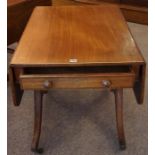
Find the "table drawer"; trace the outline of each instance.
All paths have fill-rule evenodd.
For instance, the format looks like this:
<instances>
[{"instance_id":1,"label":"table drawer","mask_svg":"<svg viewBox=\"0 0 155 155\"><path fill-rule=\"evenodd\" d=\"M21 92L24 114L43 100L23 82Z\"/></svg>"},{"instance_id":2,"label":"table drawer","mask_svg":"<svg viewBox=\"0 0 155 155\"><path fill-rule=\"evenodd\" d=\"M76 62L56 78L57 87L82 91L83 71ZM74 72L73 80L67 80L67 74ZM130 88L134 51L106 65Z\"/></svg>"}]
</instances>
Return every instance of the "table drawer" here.
<instances>
[{"instance_id":1,"label":"table drawer","mask_svg":"<svg viewBox=\"0 0 155 155\"><path fill-rule=\"evenodd\" d=\"M20 84L22 89L34 89L43 90L57 88L101 88L105 87L112 88L120 88L118 87L127 88L133 87L133 85L135 81L135 74L133 69L132 66L87 66L83 67L78 66L80 67L43 67L35 68L37 67L31 68L24 68L20 75L19 80L20 78Z\"/></svg>"},{"instance_id":2,"label":"table drawer","mask_svg":"<svg viewBox=\"0 0 155 155\"><path fill-rule=\"evenodd\" d=\"M57 74L39 75L41 74L35 75L22 75L20 76L20 80L21 88L24 89L38 89L43 90L55 88L102 88L106 87L111 88L120 88L118 87L128 88L133 87L133 86L135 79L135 74L133 73L112 73L108 74L104 73L98 73L96 74L63 74L55 75Z\"/></svg>"}]
</instances>

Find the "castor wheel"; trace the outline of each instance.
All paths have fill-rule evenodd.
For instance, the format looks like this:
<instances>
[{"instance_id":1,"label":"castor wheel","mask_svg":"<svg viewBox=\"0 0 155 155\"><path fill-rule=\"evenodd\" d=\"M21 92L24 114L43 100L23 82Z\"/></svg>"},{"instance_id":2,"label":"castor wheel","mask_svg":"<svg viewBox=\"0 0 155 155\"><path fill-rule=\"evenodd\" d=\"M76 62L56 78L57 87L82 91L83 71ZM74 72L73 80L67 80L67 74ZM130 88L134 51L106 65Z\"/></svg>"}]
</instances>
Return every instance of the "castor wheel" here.
<instances>
[{"instance_id":1,"label":"castor wheel","mask_svg":"<svg viewBox=\"0 0 155 155\"><path fill-rule=\"evenodd\" d=\"M120 150L125 150L126 148L126 144L120 144Z\"/></svg>"},{"instance_id":2,"label":"castor wheel","mask_svg":"<svg viewBox=\"0 0 155 155\"><path fill-rule=\"evenodd\" d=\"M43 153L43 148L36 148L38 149L31 148L31 151L36 153L40 153L39 154Z\"/></svg>"}]
</instances>

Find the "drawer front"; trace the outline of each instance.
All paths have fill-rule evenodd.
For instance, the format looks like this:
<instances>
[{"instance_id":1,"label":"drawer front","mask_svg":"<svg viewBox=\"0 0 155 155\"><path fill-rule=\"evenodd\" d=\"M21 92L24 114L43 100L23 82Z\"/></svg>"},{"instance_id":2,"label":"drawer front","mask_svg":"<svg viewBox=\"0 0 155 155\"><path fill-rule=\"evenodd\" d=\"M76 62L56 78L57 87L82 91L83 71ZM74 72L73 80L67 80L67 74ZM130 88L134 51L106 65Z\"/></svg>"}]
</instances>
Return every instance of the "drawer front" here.
<instances>
[{"instance_id":1,"label":"drawer front","mask_svg":"<svg viewBox=\"0 0 155 155\"><path fill-rule=\"evenodd\" d=\"M73 75L30 75L22 75L20 76L20 80L21 88L24 89L36 89L43 90L57 88L102 88L107 87L111 89L114 88L118 88L122 87L123 88L132 88L135 80L135 75L130 73L131 74L117 74L105 75L101 74L95 75L79 75L81 76Z\"/></svg>"}]
</instances>

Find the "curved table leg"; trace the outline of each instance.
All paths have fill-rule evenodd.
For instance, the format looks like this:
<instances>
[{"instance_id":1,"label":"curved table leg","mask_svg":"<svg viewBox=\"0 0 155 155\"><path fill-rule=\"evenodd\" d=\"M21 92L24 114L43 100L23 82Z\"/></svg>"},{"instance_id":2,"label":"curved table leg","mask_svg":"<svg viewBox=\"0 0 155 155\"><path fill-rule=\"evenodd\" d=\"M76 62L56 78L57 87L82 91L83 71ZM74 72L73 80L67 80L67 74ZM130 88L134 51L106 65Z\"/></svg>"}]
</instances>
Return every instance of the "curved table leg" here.
<instances>
[{"instance_id":1,"label":"curved table leg","mask_svg":"<svg viewBox=\"0 0 155 155\"><path fill-rule=\"evenodd\" d=\"M121 88L114 90L115 99L116 115L116 119L117 127L119 141L121 151L122 150L126 149L125 135L124 133L123 118L123 89Z\"/></svg>"},{"instance_id":2,"label":"curved table leg","mask_svg":"<svg viewBox=\"0 0 155 155\"><path fill-rule=\"evenodd\" d=\"M41 131L42 115L42 103L43 93L40 91L34 91L34 130L32 144L31 149L33 152L42 153L43 151L43 149L42 148L38 148L40 136Z\"/></svg>"}]
</instances>

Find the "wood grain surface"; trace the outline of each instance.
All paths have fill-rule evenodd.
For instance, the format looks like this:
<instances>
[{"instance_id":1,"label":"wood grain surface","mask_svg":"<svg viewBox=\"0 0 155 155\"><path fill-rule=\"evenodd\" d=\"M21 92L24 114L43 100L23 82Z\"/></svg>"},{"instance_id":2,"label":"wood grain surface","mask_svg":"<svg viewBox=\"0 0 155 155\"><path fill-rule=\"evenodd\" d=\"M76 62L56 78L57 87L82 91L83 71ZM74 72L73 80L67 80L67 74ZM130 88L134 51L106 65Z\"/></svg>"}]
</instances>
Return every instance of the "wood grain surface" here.
<instances>
[{"instance_id":1,"label":"wood grain surface","mask_svg":"<svg viewBox=\"0 0 155 155\"><path fill-rule=\"evenodd\" d=\"M108 87L107 88L111 89L118 88L132 88L135 80L135 74L133 73L95 73L92 74L57 74L51 75L53 74L43 75L33 75L35 74L29 75L22 75L20 76L20 80L21 88L24 89L44 90L48 89L59 88L64 88L62 89L71 88L106 88L103 83L103 81L107 81L110 83ZM49 83L48 86L43 85L47 83L47 82Z\"/></svg>"},{"instance_id":2,"label":"wood grain surface","mask_svg":"<svg viewBox=\"0 0 155 155\"><path fill-rule=\"evenodd\" d=\"M95 5L105 5L107 3L112 4L116 4L120 7L123 14L126 20L126 21L138 23L143 24L148 24L148 11L147 6L148 0L115 0L52 0L52 5L58 6L63 5L84 5L88 4Z\"/></svg>"},{"instance_id":3,"label":"wood grain surface","mask_svg":"<svg viewBox=\"0 0 155 155\"><path fill-rule=\"evenodd\" d=\"M75 88L102 87L102 80L110 81L111 85L111 88L122 87L134 87L134 91L137 97L138 103L142 103L144 91L144 75L140 75L139 67L145 65L145 62L138 49L123 17L117 5L106 5L102 6L83 6L45 7L36 7L26 28L11 62L11 68L13 67L15 74L15 78L14 83L19 82L22 89L44 89L44 85L49 85L49 88ZM134 70L134 74L132 76L125 71L127 67ZM69 77L73 78L74 75L74 80L65 80L65 78L69 79ZM117 72L117 76L112 76L112 75ZM64 72L66 77L61 77ZM127 74L124 77L124 70ZM102 74L99 78L98 73ZM86 77L82 77L84 73ZM57 73L62 75L57 76ZM78 74L76 77L74 73ZM50 82L52 79L52 86ZM22 72L23 76L20 76ZM137 82L135 83L135 77ZM72 85L76 82L76 85Z\"/></svg>"},{"instance_id":4,"label":"wood grain surface","mask_svg":"<svg viewBox=\"0 0 155 155\"><path fill-rule=\"evenodd\" d=\"M141 55L138 50L133 38L121 13L118 7L113 5L106 5L102 6L76 6L54 7L37 7L34 11L26 28L11 62L11 65L30 66L40 66L44 65L47 66L76 65L85 65L108 64L122 64L143 63L144 61ZM71 60L77 60L73 62Z\"/></svg>"}]
</instances>

